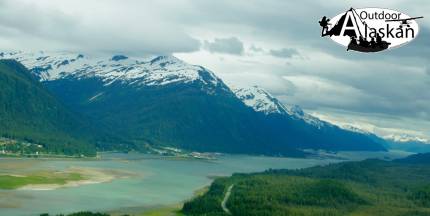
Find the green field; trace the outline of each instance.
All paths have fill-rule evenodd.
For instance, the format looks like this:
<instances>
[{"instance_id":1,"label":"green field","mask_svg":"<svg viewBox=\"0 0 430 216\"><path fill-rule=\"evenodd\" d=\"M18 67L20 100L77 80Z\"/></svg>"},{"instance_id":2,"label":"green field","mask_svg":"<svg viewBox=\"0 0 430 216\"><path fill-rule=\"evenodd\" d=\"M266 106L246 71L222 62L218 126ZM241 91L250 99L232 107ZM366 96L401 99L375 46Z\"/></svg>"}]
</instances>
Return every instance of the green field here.
<instances>
[{"instance_id":1,"label":"green field","mask_svg":"<svg viewBox=\"0 0 430 216\"><path fill-rule=\"evenodd\" d=\"M187 215L227 215L220 205L229 186L234 185L226 205L232 215L301 215L305 216L326 215L341 216L345 215L356 216L364 215L393 216L430 216L430 176L429 155L423 155L418 158L390 162L378 160L368 160L360 162L348 162L320 167L316 167L299 170L269 170L263 173L245 174L236 174L228 178L218 178L212 185L207 193L184 204L182 212Z\"/></svg>"},{"instance_id":2,"label":"green field","mask_svg":"<svg viewBox=\"0 0 430 216\"><path fill-rule=\"evenodd\" d=\"M63 185L67 183L67 182L83 180L85 179L81 174L77 173L63 173L41 172L30 174L24 176L16 175L0 175L0 189L16 189L28 185L54 184L59 185Z\"/></svg>"}]
</instances>

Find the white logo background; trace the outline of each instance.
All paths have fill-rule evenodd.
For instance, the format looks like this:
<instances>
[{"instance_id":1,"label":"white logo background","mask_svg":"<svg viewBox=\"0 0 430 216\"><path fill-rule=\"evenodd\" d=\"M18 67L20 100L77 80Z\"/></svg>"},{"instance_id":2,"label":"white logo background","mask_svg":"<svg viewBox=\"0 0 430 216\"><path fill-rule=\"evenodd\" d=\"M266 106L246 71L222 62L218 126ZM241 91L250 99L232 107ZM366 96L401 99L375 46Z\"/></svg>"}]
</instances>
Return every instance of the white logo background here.
<instances>
[{"instance_id":1,"label":"white logo background","mask_svg":"<svg viewBox=\"0 0 430 216\"><path fill-rule=\"evenodd\" d=\"M365 23L367 26L367 36L372 31L368 28L375 28L379 33L379 29L382 28L387 29L387 24L389 29L393 28L394 30L391 32L395 35L399 31L399 27L402 22L400 21L386 22L386 20L405 19L412 18L404 13L389 9L375 8L361 8L359 9L355 9L356 13L355 12L348 12L346 19L347 21L349 15L352 20L354 25L358 27L363 35L364 36L366 29ZM397 38L390 37L384 36L382 39L392 44L388 48L388 49L396 47L409 42L418 36L419 28L418 23L414 20L409 20L408 23L409 27L403 24L402 29L405 35L405 29L409 28L413 29L414 33L414 37L411 36L411 31L409 31L409 37ZM347 47L351 40L350 36L341 36L342 34L338 36L333 35L331 38L335 42ZM337 15L330 20L329 23L331 27L338 23L338 22L345 13L345 12ZM357 22L356 23L353 16L352 18L353 13L356 18ZM382 17L382 13L384 14L383 19L379 19L379 17ZM375 20L375 12L377 15ZM344 26L347 22L345 21ZM369 36L367 39L370 40ZM386 30L383 32L386 33Z\"/></svg>"}]
</instances>

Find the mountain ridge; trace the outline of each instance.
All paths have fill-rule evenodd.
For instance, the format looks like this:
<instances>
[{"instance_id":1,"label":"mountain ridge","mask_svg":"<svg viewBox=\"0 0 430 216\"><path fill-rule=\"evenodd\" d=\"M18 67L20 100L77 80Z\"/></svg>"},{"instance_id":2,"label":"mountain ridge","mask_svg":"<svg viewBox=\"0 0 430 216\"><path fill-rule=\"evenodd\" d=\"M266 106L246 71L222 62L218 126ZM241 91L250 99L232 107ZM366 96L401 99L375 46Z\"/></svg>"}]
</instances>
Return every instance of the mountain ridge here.
<instances>
[{"instance_id":1,"label":"mountain ridge","mask_svg":"<svg viewBox=\"0 0 430 216\"><path fill-rule=\"evenodd\" d=\"M2 54L4 58L13 58L23 61L44 85L69 107L102 127L106 126L111 133L122 137L127 148L136 149L145 149L145 146L162 145L201 151L215 151L233 153L300 155L300 149L310 148L332 150L385 150L382 146L363 135L343 130L306 113L297 106L286 106L261 88L253 87L249 90L236 90L229 87L211 71L198 65L190 65L172 56L160 56L135 59L122 55L92 59L86 55L69 53L53 56L47 53L17 53ZM268 107L263 106L265 101L271 102ZM101 148L116 148L106 145Z\"/></svg>"}]
</instances>

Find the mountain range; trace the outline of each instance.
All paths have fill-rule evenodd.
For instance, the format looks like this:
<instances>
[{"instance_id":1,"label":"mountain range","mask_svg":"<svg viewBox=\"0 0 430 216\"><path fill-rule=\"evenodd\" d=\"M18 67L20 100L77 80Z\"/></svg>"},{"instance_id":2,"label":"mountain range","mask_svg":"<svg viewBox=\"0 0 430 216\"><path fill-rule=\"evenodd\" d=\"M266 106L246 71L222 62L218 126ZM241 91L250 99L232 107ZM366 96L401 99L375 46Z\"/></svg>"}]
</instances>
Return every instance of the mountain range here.
<instances>
[{"instance_id":1,"label":"mountain range","mask_svg":"<svg viewBox=\"0 0 430 216\"><path fill-rule=\"evenodd\" d=\"M425 153L430 152L430 141L426 139L414 136L404 134L402 135L392 135L384 137L386 141L386 148L401 150L410 152L419 153Z\"/></svg>"},{"instance_id":2,"label":"mountain range","mask_svg":"<svg viewBox=\"0 0 430 216\"><path fill-rule=\"evenodd\" d=\"M256 86L248 88L232 88L227 85L211 71L203 67L188 64L173 56L154 56L142 58L133 58L123 55L116 55L108 57L95 57L78 53L18 52L2 52L0 58L16 60L29 69L30 74L42 84L44 89L55 97L66 109L80 117L89 127L97 131L92 132L90 138L99 150L145 150L152 147L173 147L195 151L299 156L303 149L348 150L370 150L374 151L385 150L384 146L367 135L343 129L307 114L297 106L286 106L263 89Z\"/></svg>"},{"instance_id":3,"label":"mountain range","mask_svg":"<svg viewBox=\"0 0 430 216\"><path fill-rule=\"evenodd\" d=\"M363 134L384 146L386 148L392 150L397 150L415 153L425 153L430 152L430 140L414 134L398 133L391 134L380 136L374 135L374 130L367 127L362 127L358 125L352 125L336 122L330 122L336 125L343 129Z\"/></svg>"}]
</instances>

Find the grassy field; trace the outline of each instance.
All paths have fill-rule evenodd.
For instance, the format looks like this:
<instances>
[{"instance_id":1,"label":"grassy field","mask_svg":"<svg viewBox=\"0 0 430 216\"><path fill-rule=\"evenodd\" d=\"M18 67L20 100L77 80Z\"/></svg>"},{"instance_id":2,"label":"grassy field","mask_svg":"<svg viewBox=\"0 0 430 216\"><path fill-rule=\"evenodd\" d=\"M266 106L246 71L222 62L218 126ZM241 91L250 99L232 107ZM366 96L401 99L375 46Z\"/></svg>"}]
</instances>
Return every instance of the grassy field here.
<instances>
[{"instance_id":1,"label":"grassy field","mask_svg":"<svg viewBox=\"0 0 430 216\"><path fill-rule=\"evenodd\" d=\"M85 179L81 174L77 173L71 173L49 172L38 172L34 173L25 175L8 175L6 174L0 175L0 189L16 189L24 186L31 185L51 184L62 185L66 184L67 182L84 180Z\"/></svg>"},{"instance_id":2,"label":"grassy field","mask_svg":"<svg viewBox=\"0 0 430 216\"><path fill-rule=\"evenodd\" d=\"M398 161L391 162L378 160L368 160L360 162L348 162L320 167L316 167L298 170L269 170L263 173L245 174L236 174L231 177L217 179L211 186L208 192L184 204L182 212L187 215L201 215L212 216L227 215L221 207L221 202L229 186L235 184L226 206L233 215L243 216L263 215L338 216L363 216L367 215L390 216L430 216L430 162L430 155L426 155L427 161L420 158L418 160ZM413 161L420 161L418 164Z\"/></svg>"}]
</instances>

